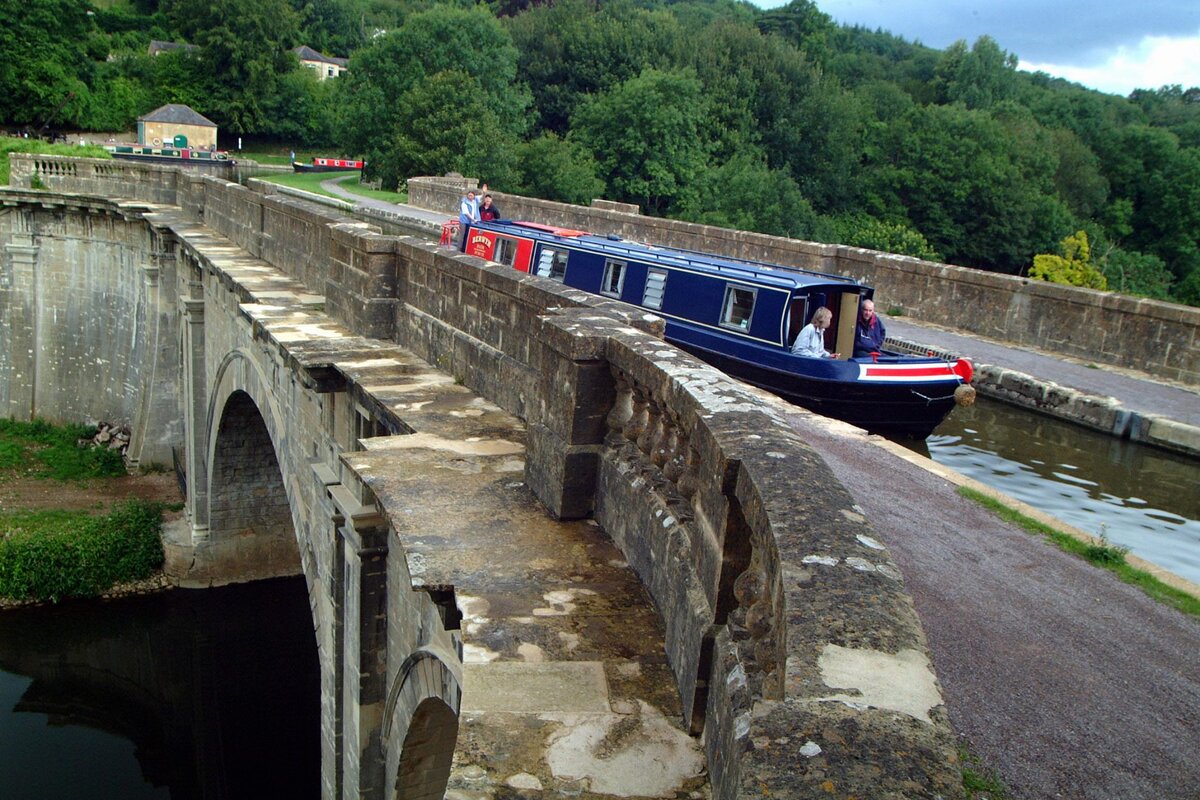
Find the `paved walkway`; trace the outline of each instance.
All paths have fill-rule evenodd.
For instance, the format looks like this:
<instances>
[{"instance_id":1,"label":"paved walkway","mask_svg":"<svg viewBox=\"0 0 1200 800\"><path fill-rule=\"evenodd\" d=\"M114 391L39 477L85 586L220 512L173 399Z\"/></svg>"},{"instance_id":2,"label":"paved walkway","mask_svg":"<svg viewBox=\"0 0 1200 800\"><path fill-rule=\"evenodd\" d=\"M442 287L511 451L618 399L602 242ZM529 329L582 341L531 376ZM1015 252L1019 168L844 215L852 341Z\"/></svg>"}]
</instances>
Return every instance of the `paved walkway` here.
<instances>
[{"instance_id":1,"label":"paved walkway","mask_svg":"<svg viewBox=\"0 0 1200 800\"><path fill-rule=\"evenodd\" d=\"M355 204L432 223L440 224L451 218L450 214L428 210L411 205L394 203L365 197L351 192L340 185L344 181L354 176L344 176L321 181L321 188Z\"/></svg>"}]
</instances>

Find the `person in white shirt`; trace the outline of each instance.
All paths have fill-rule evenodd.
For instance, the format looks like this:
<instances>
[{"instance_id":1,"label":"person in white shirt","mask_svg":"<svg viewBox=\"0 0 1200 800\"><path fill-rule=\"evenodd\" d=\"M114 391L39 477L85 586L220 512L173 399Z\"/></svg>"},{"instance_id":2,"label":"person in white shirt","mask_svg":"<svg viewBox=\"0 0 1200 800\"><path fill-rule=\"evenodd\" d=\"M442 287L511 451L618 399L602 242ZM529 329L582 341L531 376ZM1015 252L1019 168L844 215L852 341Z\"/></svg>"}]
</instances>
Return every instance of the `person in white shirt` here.
<instances>
[{"instance_id":1,"label":"person in white shirt","mask_svg":"<svg viewBox=\"0 0 1200 800\"><path fill-rule=\"evenodd\" d=\"M828 308L820 307L815 312L810 323L803 328L797 337L792 347L791 353L798 355L821 358L838 358L840 354L828 352L824 346L824 332L829 326L833 315Z\"/></svg>"}]
</instances>

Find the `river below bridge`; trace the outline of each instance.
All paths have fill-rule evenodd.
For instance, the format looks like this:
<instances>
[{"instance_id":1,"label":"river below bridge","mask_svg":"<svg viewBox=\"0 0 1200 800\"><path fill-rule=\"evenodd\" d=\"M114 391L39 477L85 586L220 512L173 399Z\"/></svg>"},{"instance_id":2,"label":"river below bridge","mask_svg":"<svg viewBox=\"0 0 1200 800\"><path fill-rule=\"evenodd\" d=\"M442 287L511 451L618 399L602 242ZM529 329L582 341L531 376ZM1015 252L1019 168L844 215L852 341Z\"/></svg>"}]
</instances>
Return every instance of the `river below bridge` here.
<instances>
[{"instance_id":1,"label":"river below bridge","mask_svg":"<svg viewBox=\"0 0 1200 800\"><path fill-rule=\"evenodd\" d=\"M207 590L181 590L106 602L77 602L0 612L0 797L4 800L92 800L284 798L295 800L319 797L319 680L316 647L304 578L297 577Z\"/></svg>"},{"instance_id":2,"label":"river below bridge","mask_svg":"<svg viewBox=\"0 0 1200 800\"><path fill-rule=\"evenodd\" d=\"M1195 583L1200 583L1200 464L1195 460L1111 436L982 397L972 408L956 408L925 443L904 443L939 463L1018 499L1092 535L1104 536L1112 543Z\"/></svg>"}]
</instances>

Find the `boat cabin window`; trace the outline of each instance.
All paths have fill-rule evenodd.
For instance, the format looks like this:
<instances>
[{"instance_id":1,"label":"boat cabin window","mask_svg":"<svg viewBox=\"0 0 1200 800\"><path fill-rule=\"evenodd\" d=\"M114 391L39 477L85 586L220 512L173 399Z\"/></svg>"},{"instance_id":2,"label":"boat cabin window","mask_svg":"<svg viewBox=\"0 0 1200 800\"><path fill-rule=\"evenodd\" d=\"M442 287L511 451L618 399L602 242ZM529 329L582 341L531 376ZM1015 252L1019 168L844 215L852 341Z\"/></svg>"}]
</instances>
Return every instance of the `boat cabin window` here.
<instances>
[{"instance_id":1,"label":"boat cabin window","mask_svg":"<svg viewBox=\"0 0 1200 800\"><path fill-rule=\"evenodd\" d=\"M748 287L727 286L726 288L721 321L721 325L733 327L743 330L748 330L755 300L756 290Z\"/></svg>"},{"instance_id":2,"label":"boat cabin window","mask_svg":"<svg viewBox=\"0 0 1200 800\"><path fill-rule=\"evenodd\" d=\"M539 257L536 274L541 277L545 277L563 282L568 259L568 252L549 248L543 248Z\"/></svg>"},{"instance_id":3,"label":"boat cabin window","mask_svg":"<svg viewBox=\"0 0 1200 800\"><path fill-rule=\"evenodd\" d=\"M603 280L601 286L601 293L608 296L620 297L622 291L624 278L626 270L626 264L620 261L606 260Z\"/></svg>"},{"instance_id":4,"label":"boat cabin window","mask_svg":"<svg viewBox=\"0 0 1200 800\"><path fill-rule=\"evenodd\" d=\"M506 237L497 237L496 245L494 253L494 260L498 263L508 266L512 266L514 262L517 246L517 241Z\"/></svg>"},{"instance_id":5,"label":"boat cabin window","mask_svg":"<svg viewBox=\"0 0 1200 800\"><path fill-rule=\"evenodd\" d=\"M666 270L650 268L647 274L646 284L643 297L643 305L648 308L661 309L668 274Z\"/></svg>"}]
</instances>

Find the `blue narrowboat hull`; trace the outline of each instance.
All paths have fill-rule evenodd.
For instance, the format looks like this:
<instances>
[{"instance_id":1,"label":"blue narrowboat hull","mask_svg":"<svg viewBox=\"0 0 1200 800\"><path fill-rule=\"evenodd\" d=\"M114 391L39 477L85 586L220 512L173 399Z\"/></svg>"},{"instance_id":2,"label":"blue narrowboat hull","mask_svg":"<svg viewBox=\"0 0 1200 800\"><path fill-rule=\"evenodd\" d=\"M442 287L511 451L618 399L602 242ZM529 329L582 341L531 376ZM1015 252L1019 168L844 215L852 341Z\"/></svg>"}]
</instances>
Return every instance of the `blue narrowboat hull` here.
<instances>
[{"instance_id":1,"label":"blue narrowboat hull","mask_svg":"<svg viewBox=\"0 0 1200 800\"><path fill-rule=\"evenodd\" d=\"M921 438L927 438L956 405L955 394L959 381L948 381L944 384L918 385L900 383L864 384L852 379L826 378L770 367L713 350L671 336L668 331L668 341L727 374L821 415L832 417L873 432Z\"/></svg>"},{"instance_id":2,"label":"blue narrowboat hull","mask_svg":"<svg viewBox=\"0 0 1200 800\"><path fill-rule=\"evenodd\" d=\"M531 223L475 223L460 244L464 252L498 261L581 290L639 306L666 319L666 340L737 379L771 392L794 404L875 432L923 438L929 436L956 404L973 401L970 363L882 351L870 358L844 359L807 357L791 353L791 343L819 307L833 308L834 325L826 342L852 337L861 299L869 299L873 290L845 277L634 243Z\"/></svg>"}]
</instances>

